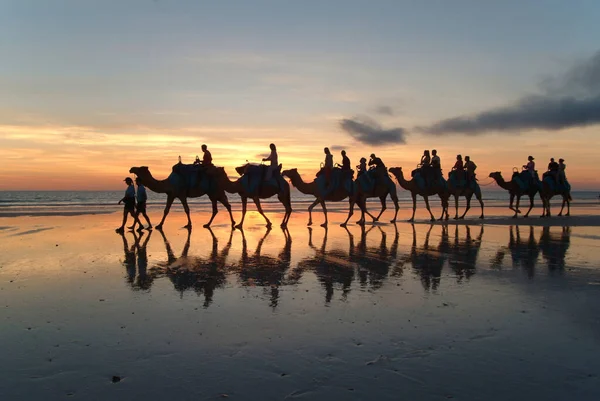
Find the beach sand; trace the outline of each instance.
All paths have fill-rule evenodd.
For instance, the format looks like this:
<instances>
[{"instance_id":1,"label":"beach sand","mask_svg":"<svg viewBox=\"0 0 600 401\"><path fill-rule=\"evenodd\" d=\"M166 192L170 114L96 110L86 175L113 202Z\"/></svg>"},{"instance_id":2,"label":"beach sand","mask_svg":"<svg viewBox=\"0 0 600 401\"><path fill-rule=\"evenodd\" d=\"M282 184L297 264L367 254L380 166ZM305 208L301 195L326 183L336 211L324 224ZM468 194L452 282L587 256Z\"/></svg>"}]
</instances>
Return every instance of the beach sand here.
<instances>
[{"instance_id":1,"label":"beach sand","mask_svg":"<svg viewBox=\"0 0 600 401\"><path fill-rule=\"evenodd\" d=\"M346 231L338 225L346 215L331 212L329 229L319 227L323 215L316 211L314 228L306 228L307 212L294 212L287 231L277 226L282 214L271 213L274 229L267 231L259 214L249 212L244 232L230 230L225 213L220 213L211 231L201 228L209 216L205 213L193 214L194 230L184 230L185 215L172 212L163 231L115 234L121 213L103 215L18 217L0 218L0 342L3 346L0 380L1 399L161 400L214 399L263 400L298 399L323 400L448 400L600 400L600 251L600 221L595 208L572 209L572 217L509 219L507 209L490 209L482 225L476 208L465 221L429 224L420 210L417 224L387 222L394 213L388 209L379 223L362 228L352 223ZM411 213L402 209L400 216L404 221Z\"/></svg>"}]
</instances>

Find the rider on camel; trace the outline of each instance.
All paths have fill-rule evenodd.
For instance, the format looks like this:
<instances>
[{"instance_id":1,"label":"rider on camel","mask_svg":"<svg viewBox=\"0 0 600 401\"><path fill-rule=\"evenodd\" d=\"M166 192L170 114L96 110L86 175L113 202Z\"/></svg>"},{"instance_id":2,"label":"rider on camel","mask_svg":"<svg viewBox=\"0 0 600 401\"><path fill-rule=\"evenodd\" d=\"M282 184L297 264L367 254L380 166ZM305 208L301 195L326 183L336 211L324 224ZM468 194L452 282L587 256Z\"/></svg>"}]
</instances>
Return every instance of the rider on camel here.
<instances>
[{"instance_id":1,"label":"rider on camel","mask_svg":"<svg viewBox=\"0 0 600 401\"><path fill-rule=\"evenodd\" d=\"M421 170L422 176L426 184L428 183L430 177L431 167L431 159L430 155L429 150L424 150L424 152L419 165Z\"/></svg>"},{"instance_id":2,"label":"rider on camel","mask_svg":"<svg viewBox=\"0 0 600 401\"><path fill-rule=\"evenodd\" d=\"M463 157L459 154L456 158L456 162L451 171L455 171L455 174L457 182L459 182L463 179L464 173L464 166L462 158Z\"/></svg>"},{"instance_id":3,"label":"rider on camel","mask_svg":"<svg viewBox=\"0 0 600 401\"><path fill-rule=\"evenodd\" d=\"M464 167L466 171L467 184L468 183L475 182L475 171L477 167L475 163L470 159L470 156L465 156L465 163Z\"/></svg>"},{"instance_id":4,"label":"rider on camel","mask_svg":"<svg viewBox=\"0 0 600 401\"><path fill-rule=\"evenodd\" d=\"M441 169L441 162L440 158L437 154L437 150L434 149L430 152L432 153L431 166L433 174L435 180L440 180L442 176Z\"/></svg>"},{"instance_id":5,"label":"rider on camel","mask_svg":"<svg viewBox=\"0 0 600 401\"><path fill-rule=\"evenodd\" d=\"M554 158L551 158L549 163L547 172L544 174L553 177L554 180L558 185L559 179L558 175L559 171L559 165L555 160Z\"/></svg>"},{"instance_id":6,"label":"rider on camel","mask_svg":"<svg viewBox=\"0 0 600 401\"><path fill-rule=\"evenodd\" d=\"M275 144L271 143L269 146L271 150L271 152L269 156L265 158L262 159L262 161L270 161L270 165L267 169L264 180L268 181L273 177L274 173L278 171L278 155L277 153Z\"/></svg>"}]
</instances>

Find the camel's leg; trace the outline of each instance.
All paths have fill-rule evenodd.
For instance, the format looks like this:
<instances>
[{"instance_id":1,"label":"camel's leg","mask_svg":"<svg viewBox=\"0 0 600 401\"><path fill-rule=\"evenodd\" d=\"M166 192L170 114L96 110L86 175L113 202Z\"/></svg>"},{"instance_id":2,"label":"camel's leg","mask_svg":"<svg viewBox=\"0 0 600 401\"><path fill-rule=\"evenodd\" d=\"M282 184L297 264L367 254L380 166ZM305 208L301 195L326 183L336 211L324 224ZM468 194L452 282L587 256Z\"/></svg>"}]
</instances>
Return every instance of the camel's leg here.
<instances>
[{"instance_id":1,"label":"camel's leg","mask_svg":"<svg viewBox=\"0 0 600 401\"><path fill-rule=\"evenodd\" d=\"M566 203L567 203L567 198L564 194L563 196L563 201L561 207L561 209L558 215L558 216L562 216L563 211Z\"/></svg>"},{"instance_id":2,"label":"camel's leg","mask_svg":"<svg viewBox=\"0 0 600 401\"><path fill-rule=\"evenodd\" d=\"M529 208L527 212L524 216L524 217L528 217L528 216L532 209L534 205L534 196L529 194L530 204Z\"/></svg>"},{"instance_id":3,"label":"camel's leg","mask_svg":"<svg viewBox=\"0 0 600 401\"><path fill-rule=\"evenodd\" d=\"M459 196L456 194L454 194L455 204L455 215L454 219L458 219L458 208Z\"/></svg>"},{"instance_id":4,"label":"camel's leg","mask_svg":"<svg viewBox=\"0 0 600 401\"><path fill-rule=\"evenodd\" d=\"M355 223L363 226L365 223L366 201L366 196L364 199L360 199L357 203L358 206L361 211L361 216L360 220ZM378 220L373 220L376 221Z\"/></svg>"},{"instance_id":5,"label":"camel's leg","mask_svg":"<svg viewBox=\"0 0 600 401\"><path fill-rule=\"evenodd\" d=\"M479 202L480 203L481 211L480 219L484 219L484 205L481 194L480 195L476 195ZM482 227L483 229L483 226Z\"/></svg>"},{"instance_id":6,"label":"camel's leg","mask_svg":"<svg viewBox=\"0 0 600 401\"><path fill-rule=\"evenodd\" d=\"M395 210L395 214L393 220L389 221L394 224L397 220L397 216L399 211L399 203L397 195L394 193L392 193L391 196L392 200L394 204Z\"/></svg>"},{"instance_id":7,"label":"camel's leg","mask_svg":"<svg viewBox=\"0 0 600 401\"><path fill-rule=\"evenodd\" d=\"M207 223L202 226L205 228L209 228L211 224L218 212L217 204L217 200L215 199L216 200L211 199L212 207L212 214L210 219Z\"/></svg>"},{"instance_id":8,"label":"camel's leg","mask_svg":"<svg viewBox=\"0 0 600 401\"><path fill-rule=\"evenodd\" d=\"M471 198L472 198L472 194L471 194L467 196L466 197L466 206L465 210L463 214L460 218L460 219L464 219L467 213L470 208Z\"/></svg>"},{"instance_id":9,"label":"camel's leg","mask_svg":"<svg viewBox=\"0 0 600 401\"><path fill-rule=\"evenodd\" d=\"M272 224L268 218L263 211L260 203L260 199L258 197L254 197L253 200L256 206L257 210L263 217L267 223L266 226L267 228L271 228Z\"/></svg>"},{"instance_id":10,"label":"camel's leg","mask_svg":"<svg viewBox=\"0 0 600 401\"><path fill-rule=\"evenodd\" d=\"M247 200L248 200L246 196L241 196L242 208L242 215L240 223L235 226L235 228L237 228L241 230L243 228L243 224L245 219L245 217L247 210Z\"/></svg>"},{"instance_id":11,"label":"camel's leg","mask_svg":"<svg viewBox=\"0 0 600 401\"><path fill-rule=\"evenodd\" d=\"M339 226L343 227L346 227L349 220L353 214L354 212L354 206L356 202L354 200L350 199L349 202L349 210L347 218L344 223L343 223Z\"/></svg>"},{"instance_id":12,"label":"camel's leg","mask_svg":"<svg viewBox=\"0 0 600 401\"><path fill-rule=\"evenodd\" d=\"M551 202L551 196L547 196L549 197L546 200L546 206L547 208L546 213L546 217L551 217L551 205L550 200Z\"/></svg>"},{"instance_id":13,"label":"camel's leg","mask_svg":"<svg viewBox=\"0 0 600 401\"><path fill-rule=\"evenodd\" d=\"M519 207L521 195L517 195L516 206L513 210L515 211L515 215L514 213L513 218L517 218L519 211Z\"/></svg>"},{"instance_id":14,"label":"camel's leg","mask_svg":"<svg viewBox=\"0 0 600 401\"><path fill-rule=\"evenodd\" d=\"M567 212L565 216L570 216L570 198L569 200L570 194L567 194L566 196L567 208Z\"/></svg>"},{"instance_id":15,"label":"camel's leg","mask_svg":"<svg viewBox=\"0 0 600 401\"><path fill-rule=\"evenodd\" d=\"M412 192L411 193L413 204L413 212L412 217L407 221L412 222L414 221L414 220L416 209L416 193Z\"/></svg>"},{"instance_id":16,"label":"camel's leg","mask_svg":"<svg viewBox=\"0 0 600 401\"><path fill-rule=\"evenodd\" d=\"M309 226L313 225L312 224L312 211L315 206L320 203L319 200L320 199L315 199L315 200L311 205L310 204L308 208L309 216L309 220L307 224Z\"/></svg>"},{"instance_id":17,"label":"camel's leg","mask_svg":"<svg viewBox=\"0 0 600 401\"><path fill-rule=\"evenodd\" d=\"M232 214L232 209L230 204L226 196L224 194L219 200L224 206L227 210L229 214L231 223L231 227L234 227L235 225L235 221Z\"/></svg>"},{"instance_id":18,"label":"camel's leg","mask_svg":"<svg viewBox=\"0 0 600 401\"><path fill-rule=\"evenodd\" d=\"M325 218L325 222L322 224L320 225L323 227L327 227L328 223L328 216L327 211L326 204L324 200L322 200L321 203Z\"/></svg>"},{"instance_id":19,"label":"camel's leg","mask_svg":"<svg viewBox=\"0 0 600 401\"><path fill-rule=\"evenodd\" d=\"M509 209L515 211L517 213L519 213L519 211L514 208L513 205L515 197L515 195L514 193L510 193L510 198Z\"/></svg>"},{"instance_id":20,"label":"camel's leg","mask_svg":"<svg viewBox=\"0 0 600 401\"><path fill-rule=\"evenodd\" d=\"M373 220L375 221L379 221L380 218L383 213L387 208L386 203L387 194L381 197L380 198L381 206L381 210L377 217ZM366 208L366 203L365 206Z\"/></svg>"},{"instance_id":21,"label":"camel's leg","mask_svg":"<svg viewBox=\"0 0 600 401\"><path fill-rule=\"evenodd\" d=\"M185 225L184 228L192 228L192 224L190 216L190 210L187 202L187 198L183 197L184 198L179 198L181 202L187 217L187 221L188 220L186 227Z\"/></svg>"},{"instance_id":22,"label":"camel's leg","mask_svg":"<svg viewBox=\"0 0 600 401\"><path fill-rule=\"evenodd\" d=\"M429 203L428 196L425 195L423 196L427 211L430 213L430 219L431 221L435 221L435 219L431 211Z\"/></svg>"},{"instance_id":23,"label":"camel's leg","mask_svg":"<svg viewBox=\"0 0 600 401\"><path fill-rule=\"evenodd\" d=\"M289 197L284 194L277 194L278 198L280 202L281 202L285 209L285 214L281 224L281 228L286 228L287 224L292 212L291 205L291 203ZM268 222L268 227L270 227L270 222ZM258 208L258 203L257 206Z\"/></svg>"},{"instance_id":24,"label":"camel's leg","mask_svg":"<svg viewBox=\"0 0 600 401\"><path fill-rule=\"evenodd\" d=\"M166 206L165 207L163 216L160 222L156 227L158 230L162 229L162 227L167 216L169 212L175 197L171 195L168 195L167 200Z\"/></svg>"}]
</instances>

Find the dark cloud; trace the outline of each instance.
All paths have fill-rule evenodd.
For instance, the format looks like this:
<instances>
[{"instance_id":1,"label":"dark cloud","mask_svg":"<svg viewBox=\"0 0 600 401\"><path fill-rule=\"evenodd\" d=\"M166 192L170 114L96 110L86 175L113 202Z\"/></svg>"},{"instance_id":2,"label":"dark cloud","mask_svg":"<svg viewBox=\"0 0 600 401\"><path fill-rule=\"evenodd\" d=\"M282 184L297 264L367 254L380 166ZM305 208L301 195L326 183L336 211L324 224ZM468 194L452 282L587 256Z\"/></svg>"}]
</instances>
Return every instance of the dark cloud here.
<instances>
[{"instance_id":1,"label":"dark cloud","mask_svg":"<svg viewBox=\"0 0 600 401\"><path fill-rule=\"evenodd\" d=\"M528 96L517 100L514 104L481 112L470 116L460 116L442 120L426 127L417 127L416 131L437 135L456 133L471 135L483 134L492 131L513 131L533 129L558 130L566 128L600 124L600 52L597 52L594 56L570 69L563 76L544 80L540 94L535 96Z\"/></svg>"},{"instance_id":2,"label":"dark cloud","mask_svg":"<svg viewBox=\"0 0 600 401\"><path fill-rule=\"evenodd\" d=\"M346 147L347 146L337 145L332 145L328 148L332 151L340 151L345 149Z\"/></svg>"},{"instance_id":3,"label":"dark cloud","mask_svg":"<svg viewBox=\"0 0 600 401\"><path fill-rule=\"evenodd\" d=\"M442 120L428 127L418 129L419 131L437 135L452 133L461 133L469 135L482 134L489 131L509 131L533 129L557 130L565 128L589 125L600 123L600 95L584 99L578 99L571 97L556 98L545 96L539 96L524 98L518 101L515 105L486 111L470 117L458 117Z\"/></svg>"},{"instance_id":4,"label":"dark cloud","mask_svg":"<svg viewBox=\"0 0 600 401\"><path fill-rule=\"evenodd\" d=\"M377 113L381 115L390 116L394 116L395 114L395 112L393 108L389 106L385 105L382 105L377 107L373 110Z\"/></svg>"},{"instance_id":5,"label":"dark cloud","mask_svg":"<svg viewBox=\"0 0 600 401\"><path fill-rule=\"evenodd\" d=\"M383 129L378 123L370 119L364 118L355 118L353 119L344 119L340 121L340 127L354 139L362 143L376 146L395 143L396 144L402 144L406 143L406 131L402 128Z\"/></svg>"}]
</instances>

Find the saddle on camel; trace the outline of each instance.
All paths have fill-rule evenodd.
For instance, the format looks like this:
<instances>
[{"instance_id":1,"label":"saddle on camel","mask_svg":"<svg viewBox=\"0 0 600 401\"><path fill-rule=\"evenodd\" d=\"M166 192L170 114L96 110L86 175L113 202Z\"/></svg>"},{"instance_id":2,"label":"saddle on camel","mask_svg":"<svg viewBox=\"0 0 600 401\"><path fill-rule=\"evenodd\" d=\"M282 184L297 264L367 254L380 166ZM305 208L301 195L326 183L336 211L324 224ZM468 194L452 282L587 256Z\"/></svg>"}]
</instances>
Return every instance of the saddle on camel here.
<instances>
[{"instance_id":1,"label":"saddle on camel","mask_svg":"<svg viewBox=\"0 0 600 401\"><path fill-rule=\"evenodd\" d=\"M342 186L351 194L353 193L353 180L354 172L352 169L346 170L338 166L331 169L323 167L317 172L315 181L320 194L322 197L326 197L333 192L334 192Z\"/></svg>"},{"instance_id":2,"label":"saddle on camel","mask_svg":"<svg viewBox=\"0 0 600 401\"><path fill-rule=\"evenodd\" d=\"M198 157L196 157L196 161L192 164L183 164L179 156L179 162L172 167L172 171L174 174L169 175L169 180L173 186L183 189L188 190L199 188L206 193L210 193L215 190L217 185L215 178L210 174L216 170L215 165L205 165L198 163Z\"/></svg>"},{"instance_id":3,"label":"saddle on camel","mask_svg":"<svg viewBox=\"0 0 600 401\"><path fill-rule=\"evenodd\" d=\"M282 164L278 164L277 169L272 170L272 174L268 174L270 166L263 164L247 163L243 165L235 168L236 172L241 176L241 183L247 193L251 194L259 192L262 186L271 186L277 188L281 193L284 189L285 181L281 174L282 168Z\"/></svg>"}]
</instances>

